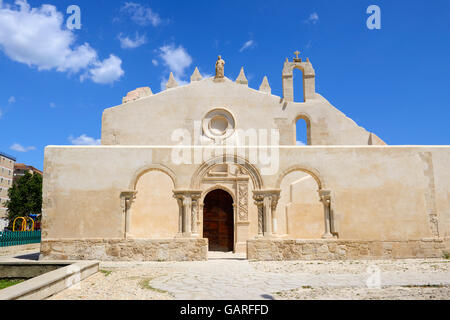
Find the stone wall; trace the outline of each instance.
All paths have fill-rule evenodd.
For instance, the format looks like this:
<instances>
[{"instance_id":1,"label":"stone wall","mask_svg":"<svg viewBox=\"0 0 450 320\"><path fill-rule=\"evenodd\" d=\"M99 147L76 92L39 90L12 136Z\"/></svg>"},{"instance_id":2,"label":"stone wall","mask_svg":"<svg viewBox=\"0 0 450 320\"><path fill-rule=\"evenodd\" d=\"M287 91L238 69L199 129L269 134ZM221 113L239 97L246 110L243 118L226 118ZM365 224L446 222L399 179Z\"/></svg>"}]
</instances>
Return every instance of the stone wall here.
<instances>
[{"instance_id":1,"label":"stone wall","mask_svg":"<svg viewBox=\"0 0 450 320\"><path fill-rule=\"evenodd\" d=\"M279 239L257 240L251 240L247 241L247 259L252 260L263 260L267 261L274 260L338 260L365 259L389 259L412 258L441 258L446 253L450 253L450 237L437 239L426 239L402 241L368 241L346 240L283 240Z\"/></svg>"},{"instance_id":2,"label":"stone wall","mask_svg":"<svg viewBox=\"0 0 450 320\"><path fill-rule=\"evenodd\" d=\"M90 260L113 261L196 261L207 260L208 246L207 239L126 239L128 240L119 239L115 240L109 239L102 240L98 239L76 240L65 240L44 240L41 244L41 260Z\"/></svg>"}]
</instances>

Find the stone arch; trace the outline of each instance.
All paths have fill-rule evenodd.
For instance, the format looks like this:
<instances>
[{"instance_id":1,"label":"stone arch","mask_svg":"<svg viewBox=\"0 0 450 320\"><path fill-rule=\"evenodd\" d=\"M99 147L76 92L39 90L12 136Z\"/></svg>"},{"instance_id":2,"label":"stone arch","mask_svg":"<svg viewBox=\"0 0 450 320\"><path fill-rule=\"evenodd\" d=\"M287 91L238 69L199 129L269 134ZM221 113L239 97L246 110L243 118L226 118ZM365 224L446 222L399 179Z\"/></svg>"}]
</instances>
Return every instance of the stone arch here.
<instances>
[{"instance_id":1,"label":"stone arch","mask_svg":"<svg viewBox=\"0 0 450 320\"><path fill-rule=\"evenodd\" d=\"M325 180L324 180L323 176L321 176L318 170L304 166L294 165L283 171L279 176L276 183L276 188L279 189L281 185L281 183L284 177L290 173L296 171L302 171L309 174L310 175L314 178L317 183L319 190L326 188Z\"/></svg>"},{"instance_id":2,"label":"stone arch","mask_svg":"<svg viewBox=\"0 0 450 320\"><path fill-rule=\"evenodd\" d=\"M293 127L294 133L293 131L294 140L294 144L296 144L296 129L298 120L304 120L306 124L307 130L307 135L306 133L307 139L307 145L311 145L311 117L306 113L300 113L294 118L293 123Z\"/></svg>"},{"instance_id":3,"label":"stone arch","mask_svg":"<svg viewBox=\"0 0 450 320\"><path fill-rule=\"evenodd\" d=\"M315 92L315 72L311 64L307 58L307 62L303 62L298 58L294 58L293 62L288 61L288 59L285 61L282 74L283 86L283 96L284 100L292 102L294 101L293 90L293 70L298 69L302 71L303 75L303 79L304 101L314 98Z\"/></svg>"},{"instance_id":4,"label":"stone arch","mask_svg":"<svg viewBox=\"0 0 450 320\"><path fill-rule=\"evenodd\" d=\"M255 190L263 189L263 181L261 176L259 170L246 159L235 155L225 155L209 159L199 166L193 175L191 179L191 183L190 187L193 189L199 189L202 180L205 175L209 169L215 165L225 163L238 165L246 170L250 177L252 181Z\"/></svg>"},{"instance_id":5,"label":"stone arch","mask_svg":"<svg viewBox=\"0 0 450 320\"><path fill-rule=\"evenodd\" d=\"M203 191L200 199L200 202L203 203L206 196L206 195L212 191L217 190L222 190L228 193L229 193L233 200L233 203L236 204L236 196L234 191L229 188L221 184L215 184L215 185L210 187Z\"/></svg>"},{"instance_id":6,"label":"stone arch","mask_svg":"<svg viewBox=\"0 0 450 320\"><path fill-rule=\"evenodd\" d=\"M175 173L169 168L163 165L159 164L150 164L152 165L147 165L139 169L134 173L129 185L129 189L131 190L135 190L135 189L140 177L147 173L147 172L155 170L160 171L168 175L172 180L175 189L178 187L177 180Z\"/></svg>"}]
</instances>

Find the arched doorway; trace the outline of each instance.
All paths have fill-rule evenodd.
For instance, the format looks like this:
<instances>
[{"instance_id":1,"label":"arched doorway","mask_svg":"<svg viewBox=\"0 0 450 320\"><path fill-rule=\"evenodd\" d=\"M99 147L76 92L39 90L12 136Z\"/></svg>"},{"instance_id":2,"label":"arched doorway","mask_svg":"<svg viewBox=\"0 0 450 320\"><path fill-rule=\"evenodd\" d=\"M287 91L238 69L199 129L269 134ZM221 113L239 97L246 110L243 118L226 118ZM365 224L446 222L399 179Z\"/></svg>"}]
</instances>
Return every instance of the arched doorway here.
<instances>
[{"instance_id":1,"label":"arched doorway","mask_svg":"<svg viewBox=\"0 0 450 320\"><path fill-rule=\"evenodd\" d=\"M210 251L222 251L226 252L233 251L234 247L234 220L233 199L229 193L219 188L208 193L204 199L203 216L203 237L208 239Z\"/></svg>"}]
</instances>

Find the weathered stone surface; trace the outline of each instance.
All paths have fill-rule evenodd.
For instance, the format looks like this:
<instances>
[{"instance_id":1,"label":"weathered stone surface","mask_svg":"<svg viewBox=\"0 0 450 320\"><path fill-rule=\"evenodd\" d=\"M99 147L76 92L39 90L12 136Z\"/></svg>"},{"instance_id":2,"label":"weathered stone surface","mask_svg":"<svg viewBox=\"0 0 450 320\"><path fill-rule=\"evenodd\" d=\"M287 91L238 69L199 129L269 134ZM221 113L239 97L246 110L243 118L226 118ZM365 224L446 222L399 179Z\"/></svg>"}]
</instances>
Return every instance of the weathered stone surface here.
<instances>
[{"instance_id":1,"label":"weathered stone surface","mask_svg":"<svg viewBox=\"0 0 450 320\"><path fill-rule=\"evenodd\" d=\"M251 240L247 241L247 259L252 260L272 261L285 260L339 260L362 259L394 259L417 258L435 258L442 257L445 253L450 252L450 248L448 238L439 238L441 239L402 241L367 241L345 240L303 240L265 239Z\"/></svg>"},{"instance_id":2,"label":"weathered stone surface","mask_svg":"<svg viewBox=\"0 0 450 320\"><path fill-rule=\"evenodd\" d=\"M41 260L91 260L114 261L196 261L207 260L208 246L207 239L138 239L118 240L114 239L110 240L43 240L41 246Z\"/></svg>"},{"instance_id":3,"label":"weathered stone surface","mask_svg":"<svg viewBox=\"0 0 450 320\"><path fill-rule=\"evenodd\" d=\"M128 93L126 97L123 97L122 103L124 104L144 97L151 96L152 94L150 87L141 87L129 92Z\"/></svg>"}]
</instances>

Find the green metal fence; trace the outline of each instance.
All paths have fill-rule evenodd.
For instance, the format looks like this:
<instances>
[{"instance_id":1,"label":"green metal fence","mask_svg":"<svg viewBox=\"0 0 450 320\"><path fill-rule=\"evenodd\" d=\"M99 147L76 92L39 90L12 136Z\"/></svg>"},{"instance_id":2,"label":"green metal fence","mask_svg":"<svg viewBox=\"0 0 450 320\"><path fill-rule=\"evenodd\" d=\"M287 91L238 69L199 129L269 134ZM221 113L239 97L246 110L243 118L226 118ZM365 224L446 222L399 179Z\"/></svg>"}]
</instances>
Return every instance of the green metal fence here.
<instances>
[{"instance_id":1,"label":"green metal fence","mask_svg":"<svg viewBox=\"0 0 450 320\"><path fill-rule=\"evenodd\" d=\"M8 231L0 232L0 247L4 247L11 246L28 244L37 243L41 243L41 229L36 231L18 231L14 232Z\"/></svg>"}]
</instances>

